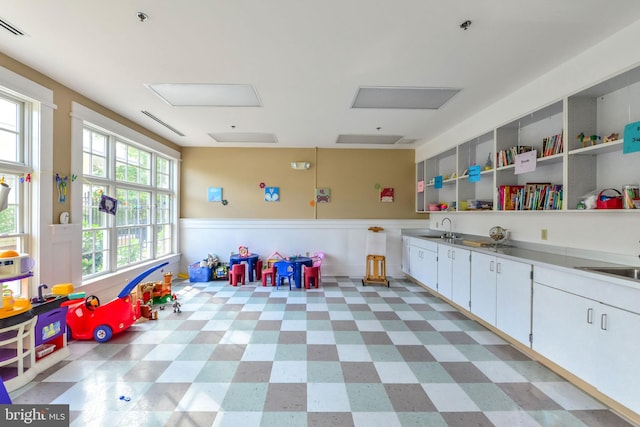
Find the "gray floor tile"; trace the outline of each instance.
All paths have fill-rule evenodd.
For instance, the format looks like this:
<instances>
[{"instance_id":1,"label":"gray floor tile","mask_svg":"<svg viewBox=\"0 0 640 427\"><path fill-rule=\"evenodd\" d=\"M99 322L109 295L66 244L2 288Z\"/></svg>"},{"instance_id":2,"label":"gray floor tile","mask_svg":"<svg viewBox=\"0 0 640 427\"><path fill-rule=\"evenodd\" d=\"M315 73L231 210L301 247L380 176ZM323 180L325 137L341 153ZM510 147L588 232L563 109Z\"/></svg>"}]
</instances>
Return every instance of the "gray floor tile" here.
<instances>
[{"instance_id":1,"label":"gray floor tile","mask_svg":"<svg viewBox=\"0 0 640 427\"><path fill-rule=\"evenodd\" d=\"M370 425L431 427L476 426L632 427L629 423L564 380L414 283L395 279L390 287L361 285L361 278L326 276L318 290L263 287L255 282L235 288L223 281L190 284L190 291L182 293L180 282L173 284L182 304L183 313L161 310L159 321L147 321L116 335L107 343L71 341L72 356L40 374L28 385L11 393L15 403L69 403L73 426L91 425L96 413L113 425L160 426L254 425L283 427L321 426L339 427ZM130 403L117 399L124 394L131 396Z\"/></svg>"}]
</instances>

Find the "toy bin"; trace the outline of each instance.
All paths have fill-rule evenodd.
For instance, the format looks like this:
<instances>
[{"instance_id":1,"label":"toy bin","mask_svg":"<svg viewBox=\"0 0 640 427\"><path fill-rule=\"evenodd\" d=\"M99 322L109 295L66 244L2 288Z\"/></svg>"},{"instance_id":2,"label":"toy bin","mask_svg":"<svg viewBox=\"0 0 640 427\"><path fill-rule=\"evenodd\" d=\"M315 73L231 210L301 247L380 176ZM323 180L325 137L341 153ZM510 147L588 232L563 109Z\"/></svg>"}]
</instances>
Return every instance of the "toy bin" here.
<instances>
[{"instance_id":1,"label":"toy bin","mask_svg":"<svg viewBox=\"0 0 640 427\"><path fill-rule=\"evenodd\" d=\"M189 273L189 282L207 282L211 280L212 273L210 267L200 267L200 263L195 263L188 267Z\"/></svg>"},{"instance_id":2,"label":"toy bin","mask_svg":"<svg viewBox=\"0 0 640 427\"><path fill-rule=\"evenodd\" d=\"M601 191L598 195L596 202L596 209L622 209L623 205L622 194L617 190L612 188L608 188ZM612 196L608 196L603 193L607 192L608 190L610 195L612 191L616 194Z\"/></svg>"}]
</instances>

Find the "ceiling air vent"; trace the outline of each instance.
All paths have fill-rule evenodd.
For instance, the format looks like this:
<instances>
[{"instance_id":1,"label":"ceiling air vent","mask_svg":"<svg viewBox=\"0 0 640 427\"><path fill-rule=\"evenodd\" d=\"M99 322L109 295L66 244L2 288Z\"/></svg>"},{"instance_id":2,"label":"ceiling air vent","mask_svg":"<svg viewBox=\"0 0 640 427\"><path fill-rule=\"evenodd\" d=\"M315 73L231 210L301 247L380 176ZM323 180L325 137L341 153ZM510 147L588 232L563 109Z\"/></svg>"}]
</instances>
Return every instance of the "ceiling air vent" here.
<instances>
[{"instance_id":1,"label":"ceiling air vent","mask_svg":"<svg viewBox=\"0 0 640 427\"><path fill-rule=\"evenodd\" d=\"M151 113L143 110L141 112L155 121L173 132L180 136L185 136L185 135L168 124L155 116Z\"/></svg>"},{"instance_id":2,"label":"ceiling air vent","mask_svg":"<svg viewBox=\"0 0 640 427\"><path fill-rule=\"evenodd\" d=\"M404 137L396 135L357 135L352 134L348 135L339 135L336 144L362 144L369 145L367 144L380 145L392 145L397 143Z\"/></svg>"},{"instance_id":3,"label":"ceiling air vent","mask_svg":"<svg viewBox=\"0 0 640 427\"><path fill-rule=\"evenodd\" d=\"M401 145L406 145L411 144L417 141L417 139L405 138L400 138L402 139L398 140L396 144Z\"/></svg>"},{"instance_id":4,"label":"ceiling air vent","mask_svg":"<svg viewBox=\"0 0 640 427\"><path fill-rule=\"evenodd\" d=\"M227 133L209 133L208 135L218 143L277 143L278 141L275 134L268 133L246 132L229 132Z\"/></svg>"},{"instance_id":5,"label":"ceiling air vent","mask_svg":"<svg viewBox=\"0 0 640 427\"><path fill-rule=\"evenodd\" d=\"M456 88L436 88L414 87L360 87L353 102L352 108L404 109L438 109L461 90Z\"/></svg>"},{"instance_id":6,"label":"ceiling air vent","mask_svg":"<svg viewBox=\"0 0 640 427\"><path fill-rule=\"evenodd\" d=\"M0 18L0 27L3 28L8 31L14 35L22 36L26 34L25 33L16 27L4 20L4 19Z\"/></svg>"}]
</instances>

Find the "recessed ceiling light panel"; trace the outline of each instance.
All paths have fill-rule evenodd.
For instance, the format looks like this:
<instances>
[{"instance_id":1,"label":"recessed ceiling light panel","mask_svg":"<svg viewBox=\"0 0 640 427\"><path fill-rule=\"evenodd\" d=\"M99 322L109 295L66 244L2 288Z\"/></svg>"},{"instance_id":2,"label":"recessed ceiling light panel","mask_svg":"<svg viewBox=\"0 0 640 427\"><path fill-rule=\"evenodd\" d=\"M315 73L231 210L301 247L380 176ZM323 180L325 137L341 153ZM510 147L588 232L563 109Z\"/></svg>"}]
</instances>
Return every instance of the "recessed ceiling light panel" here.
<instances>
[{"instance_id":1,"label":"recessed ceiling light panel","mask_svg":"<svg viewBox=\"0 0 640 427\"><path fill-rule=\"evenodd\" d=\"M166 83L145 85L171 106L191 106L214 107L260 107L261 103L253 86L244 84L188 84Z\"/></svg>"},{"instance_id":2,"label":"recessed ceiling light panel","mask_svg":"<svg viewBox=\"0 0 640 427\"><path fill-rule=\"evenodd\" d=\"M277 143L278 141L274 134L266 133L238 132L227 132L225 133L208 133L209 136L219 143Z\"/></svg>"},{"instance_id":3,"label":"recessed ceiling light panel","mask_svg":"<svg viewBox=\"0 0 640 427\"><path fill-rule=\"evenodd\" d=\"M410 87L360 87L355 97L352 108L404 109L438 109L461 90L456 88L432 88Z\"/></svg>"},{"instance_id":4,"label":"recessed ceiling light panel","mask_svg":"<svg viewBox=\"0 0 640 427\"><path fill-rule=\"evenodd\" d=\"M402 136L394 135L364 135L351 134L347 135L339 135L336 144L363 144L386 145L392 145L396 143L403 138Z\"/></svg>"}]
</instances>

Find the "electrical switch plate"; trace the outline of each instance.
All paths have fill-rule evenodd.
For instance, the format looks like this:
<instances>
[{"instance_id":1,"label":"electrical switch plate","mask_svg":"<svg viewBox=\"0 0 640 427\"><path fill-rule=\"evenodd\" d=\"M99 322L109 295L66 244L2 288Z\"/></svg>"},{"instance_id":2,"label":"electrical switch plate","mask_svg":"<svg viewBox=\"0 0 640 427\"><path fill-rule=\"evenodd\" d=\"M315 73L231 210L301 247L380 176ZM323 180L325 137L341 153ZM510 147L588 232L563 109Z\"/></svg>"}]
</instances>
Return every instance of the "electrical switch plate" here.
<instances>
[{"instance_id":1,"label":"electrical switch plate","mask_svg":"<svg viewBox=\"0 0 640 427\"><path fill-rule=\"evenodd\" d=\"M548 230L546 229L541 229L541 239L543 240L547 240L548 238Z\"/></svg>"}]
</instances>

